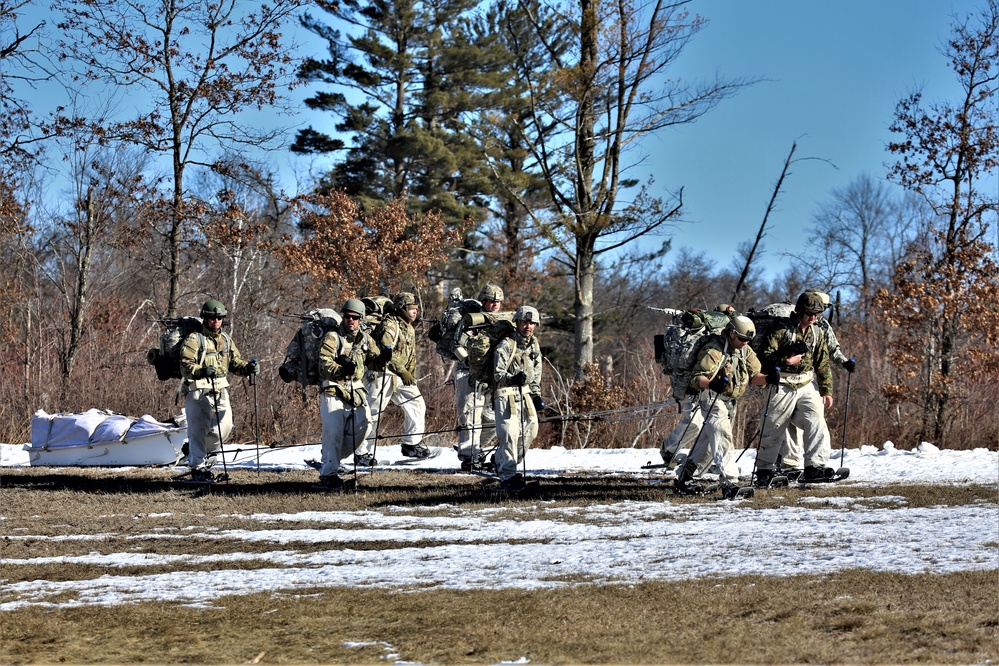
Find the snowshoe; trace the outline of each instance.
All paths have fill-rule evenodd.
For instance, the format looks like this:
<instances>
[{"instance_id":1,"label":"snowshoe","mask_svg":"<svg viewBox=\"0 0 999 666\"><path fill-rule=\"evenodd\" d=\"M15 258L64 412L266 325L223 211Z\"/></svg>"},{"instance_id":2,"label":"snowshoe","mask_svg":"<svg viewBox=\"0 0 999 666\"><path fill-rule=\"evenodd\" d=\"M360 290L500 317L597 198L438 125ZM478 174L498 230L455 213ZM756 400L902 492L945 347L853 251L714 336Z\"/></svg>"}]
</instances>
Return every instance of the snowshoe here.
<instances>
[{"instance_id":1,"label":"snowshoe","mask_svg":"<svg viewBox=\"0 0 999 666\"><path fill-rule=\"evenodd\" d=\"M785 468L781 468L778 473L782 476L785 476L789 482L797 482L803 474L804 470L800 468L787 467Z\"/></svg>"},{"instance_id":2,"label":"snowshoe","mask_svg":"<svg viewBox=\"0 0 999 666\"><path fill-rule=\"evenodd\" d=\"M431 448L421 445L402 445L401 449L404 459L397 461L397 464L403 464L427 460L438 457L442 453L442 448L438 447Z\"/></svg>"},{"instance_id":3,"label":"snowshoe","mask_svg":"<svg viewBox=\"0 0 999 666\"><path fill-rule=\"evenodd\" d=\"M788 478L779 473L774 470L761 470L756 470L756 479L753 485L756 488L765 489L769 489L785 487L789 485Z\"/></svg>"},{"instance_id":4,"label":"snowshoe","mask_svg":"<svg viewBox=\"0 0 999 666\"><path fill-rule=\"evenodd\" d=\"M797 481L801 484L822 483L831 483L843 480L849 477L850 472L849 468L844 467L836 468L826 467L810 466L805 468L804 472Z\"/></svg>"},{"instance_id":5,"label":"snowshoe","mask_svg":"<svg viewBox=\"0 0 999 666\"><path fill-rule=\"evenodd\" d=\"M355 456L354 461L357 467L362 468L369 468L377 466L381 464L379 461L374 458L373 454L368 453L357 456Z\"/></svg>"},{"instance_id":6,"label":"snowshoe","mask_svg":"<svg viewBox=\"0 0 999 666\"><path fill-rule=\"evenodd\" d=\"M321 471L322 465L321 461L314 459L308 459L304 461L309 467L318 471ZM342 476L349 473L347 467L341 464L338 469L337 474Z\"/></svg>"},{"instance_id":7,"label":"snowshoe","mask_svg":"<svg viewBox=\"0 0 999 666\"><path fill-rule=\"evenodd\" d=\"M229 480L228 474L222 473L216 475L206 469L200 469L196 470L191 470L175 476L172 478L188 485L211 485L217 482L225 482Z\"/></svg>"},{"instance_id":8,"label":"snowshoe","mask_svg":"<svg viewBox=\"0 0 999 666\"><path fill-rule=\"evenodd\" d=\"M338 492L349 489L354 485L344 480L339 475L330 475L321 477L317 483L310 486L314 490L329 492Z\"/></svg>"},{"instance_id":9,"label":"snowshoe","mask_svg":"<svg viewBox=\"0 0 999 666\"><path fill-rule=\"evenodd\" d=\"M488 461L484 453L480 453L475 459L464 457L460 458L460 468L462 472L470 473L475 472L485 472L490 473L494 471L494 467L492 462Z\"/></svg>"},{"instance_id":10,"label":"snowshoe","mask_svg":"<svg viewBox=\"0 0 999 666\"><path fill-rule=\"evenodd\" d=\"M673 487L675 494L686 495L704 495L712 493L719 488L719 484L709 482L677 479L674 483Z\"/></svg>"},{"instance_id":11,"label":"snowshoe","mask_svg":"<svg viewBox=\"0 0 999 666\"><path fill-rule=\"evenodd\" d=\"M755 495L753 486L726 485L722 487L722 499L727 500L746 499L751 498Z\"/></svg>"}]
</instances>

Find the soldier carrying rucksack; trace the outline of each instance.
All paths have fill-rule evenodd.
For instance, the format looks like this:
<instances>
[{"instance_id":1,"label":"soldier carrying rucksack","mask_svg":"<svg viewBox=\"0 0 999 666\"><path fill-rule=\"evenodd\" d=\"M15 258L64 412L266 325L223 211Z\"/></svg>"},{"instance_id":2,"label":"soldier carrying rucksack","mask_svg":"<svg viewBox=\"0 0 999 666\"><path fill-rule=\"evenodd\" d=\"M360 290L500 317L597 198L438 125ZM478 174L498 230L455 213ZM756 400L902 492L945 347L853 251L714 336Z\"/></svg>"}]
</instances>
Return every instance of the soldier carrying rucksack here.
<instances>
[{"instance_id":1,"label":"soldier carrying rucksack","mask_svg":"<svg viewBox=\"0 0 999 666\"><path fill-rule=\"evenodd\" d=\"M224 304L216 300L209 300L201 307L202 328L187 335L180 351L180 365L189 443L189 463L192 481L204 483L216 480L211 470L219 453L233 426L226 374L230 371L243 376L256 375L260 368L256 360L245 361L229 334L221 329L228 314Z\"/></svg>"},{"instance_id":2,"label":"soldier carrying rucksack","mask_svg":"<svg viewBox=\"0 0 999 666\"><path fill-rule=\"evenodd\" d=\"M541 395L542 358L538 341L534 333L541 320L536 307L520 306L514 314L515 331L512 335L499 340L493 353L493 390L498 442L495 459L497 473L504 491L518 493L526 487L524 478L517 468L538 433L539 421L538 415L543 406Z\"/></svg>"}]
</instances>

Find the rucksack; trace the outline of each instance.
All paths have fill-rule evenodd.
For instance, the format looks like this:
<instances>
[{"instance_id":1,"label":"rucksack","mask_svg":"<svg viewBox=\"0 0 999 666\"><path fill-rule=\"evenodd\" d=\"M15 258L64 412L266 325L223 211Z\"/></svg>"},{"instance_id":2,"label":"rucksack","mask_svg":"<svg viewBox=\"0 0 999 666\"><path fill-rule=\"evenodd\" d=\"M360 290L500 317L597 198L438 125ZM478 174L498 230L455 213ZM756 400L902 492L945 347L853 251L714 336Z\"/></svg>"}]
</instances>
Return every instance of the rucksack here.
<instances>
[{"instance_id":1,"label":"rucksack","mask_svg":"<svg viewBox=\"0 0 999 666\"><path fill-rule=\"evenodd\" d=\"M671 315L663 334L655 339L657 361L662 365L664 373L669 377L673 396L678 401L682 401L685 397L697 393L688 385L702 347L713 336L721 333L730 320L729 315L722 312L693 309Z\"/></svg>"},{"instance_id":2,"label":"rucksack","mask_svg":"<svg viewBox=\"0 0 999 666\"><path fill-rule=\"evenodd\" d=\"M459 358L464 354L464 360L468 366L470 379L477 383L481 383L491 387L495 384L493 368L495 346L505 338L512 337L516 332L516 327L512 320L515 312L507 311L491 313L472 313L464 316L462 322L462 330L456 346L456 353Z\"/></svg>"},{"instance_id":3,"label":"rucksack","mask_svg":"<svg viewBox=\"0 0 999 666\"><path fill-rule=\"evenodd\" d=\"M318 308L302 314L286 315L303 320L301 326L287 346L285 359L278 373L285 382L297 381L304 386L321 384L319 372L319 353L324 336L331 330L340 330L341 316L336 310L327 308Z\"/></svg>"},{"instance_id":4,"label":"rucksack","mask_svg":"<svg viewBox=\"0 0 999 666\"><path fill-rule=\"evenodd\" d=\"M787 302L769 304L759 310L751 309L746 314L754 323L756 330L756 334L750 342L750 346L759 356L766 340L776 328L788 326L794 311L794 305Z\"/></svg>"},{"instance_id":5,"label":"rucksack","mask_svg":"<svg viewBox=\"0 0 999 666\"><path fill-rule=\"evenodd\" d=\"M147 360L149 364L154 366L158 379L162 381L181 378L180 355L184 341L190 333L202 330L202 320L197 317L180 317L178 318L165 318L157 320L166 327L161 334L158 348L147 350ZM202 337L202 349L204 344Z\"/></svg>"},{"instance_id":6,"label":"rucksack","mask_svg":"<svg viewBox=\"0 0 999 666\"><path fill-rule=\"evenodd\" d=\"M394 309L392 301L389 297L378 295L380 296L368 297L360 299L365 306L365 320L366 328L370 330L374 329L382 322L385 317L394 313Z\"/></svg>"},{"instance_id":7,"label":"rucksack","mask_svg":"<svg viewBox=\"0 0 999 666\"><path fill-rule=\"evenodd\" d=\"M463 299L461 290L457 288L452 291L446 308L428 332L428 338L436 344L436 351L444 360L461 360L456 353L460 332L465 315L481 312L481 303L474 299Z\"/></svg>"}]
</instances>

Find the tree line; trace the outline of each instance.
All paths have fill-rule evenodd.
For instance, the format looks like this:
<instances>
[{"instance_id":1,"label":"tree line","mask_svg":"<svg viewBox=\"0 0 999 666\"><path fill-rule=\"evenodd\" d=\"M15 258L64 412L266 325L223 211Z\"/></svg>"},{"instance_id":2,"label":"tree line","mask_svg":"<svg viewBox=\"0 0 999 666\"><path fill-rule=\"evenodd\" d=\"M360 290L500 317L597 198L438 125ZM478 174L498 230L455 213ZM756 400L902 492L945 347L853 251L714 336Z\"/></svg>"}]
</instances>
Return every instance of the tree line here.
<instances>
[{"instance_id":1,"label":"tree line","mask_svg":"<svg viewBox=\"0 0 999 666\"><path fill-rule=\"evenodd\" d=\"M682 218L683 191L624 177L641 155L642 140L667 127L694 121L755 81L716 79L692 83L671 78L670 66L705 24L688 3L601 3L590 0L463 2L276 0L246 8L232 1L205 5L140 1L108 5L56 0L45 23L29 20L35 1L0 0L0 248L6 269L0 279L3 384L0 441L24 441L31 412L101 408L163 416L177 410L172 387L158 382L144 359L166 317L193 313L206 296L227 302L240 348L261 358L270 387L255 410L269 442L304 435L317 427L275 372L297 323L285 315L339 305L348 297L416 289L426 317L436 317L454 285L473 295L485 280L503 284L509 304L534 303L547 317L541 330L549 403L565 414L659 403L668 392L652 358L652 337L665 323L655 307L703 308L727 301L747 311L815 287L834 295L829 318L859 367L851 397L851 442L991 446L999 440L999 421L994 415L999 289L996 248L999 153L999 10L993 0L968 17L956 17L943 52L963 93L957 100L927 100L915 89L897 102L884 175L861 174L821 203L810 228L811 242L793 269L767 281L752 238L728 268L671 247L667 233ZM644 422L554 421L543 435L549 443L651 445L669 429L670 410L662 408ZM446 368L427 343L421 363L432 428L445 431L454 418ZM279 120L295 110L289 93L297 86L308 86L307 108L328 114L334 132L251 121L262 113ZM314 166L292 193L285 190L269 160L289 150ZM301 56L291 28L298 24L327 49ZM60 106L44 110L31 102L34 89L60 90ZM634 241L656 235L667 239L658 250L642 254ZM748 441L759 418L747 410L742 424Z\"/></svg>"}]
</instances>

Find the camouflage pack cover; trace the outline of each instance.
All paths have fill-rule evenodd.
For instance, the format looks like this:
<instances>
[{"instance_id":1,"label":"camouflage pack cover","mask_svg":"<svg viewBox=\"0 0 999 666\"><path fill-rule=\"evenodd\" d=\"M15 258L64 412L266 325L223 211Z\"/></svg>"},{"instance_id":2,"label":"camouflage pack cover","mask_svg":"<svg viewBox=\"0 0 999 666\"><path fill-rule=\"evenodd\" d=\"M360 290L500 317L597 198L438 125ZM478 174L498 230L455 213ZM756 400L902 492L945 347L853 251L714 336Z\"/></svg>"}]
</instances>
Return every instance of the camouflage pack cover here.
<instances>
[{"instance_id":1,"label":"camouflage pack cover","mask_svg":"<svg viewBox=\"0 0 999 666\"><path fill-rule=\"evenodd\" d=\"M713 336L721 333L730 320L729 315L723 312L696 310L686 310L681 314L671 315L662 337L661 353L657 359L670 380L672 395L678 402L695 392L688 386L701 349L706 342Z\"/></svg>"},{"instance_id":2,"label":"camouflage pack cover","mask_svg":"<svg viewBox=\"0 0 999 666\"><path fill-rule=\"evenodd\" d=\"M183 343L189 334L202 329L202 319L193 317L166 318L158 321L165 327L160 337L158 349L150 349L147 353L147 360L149 364L154 366L159 380L181 379L180 354Z\"/></svg>"},{"instance_id":3,"label":"camouflage pack cover","mask_svg":"<svg viewBox=\"0 0 999 666\"><path fill-rule=\"evenodd\" d=\"M303 386L321 384L318 357L323 338L331 330L339 330L342 319L340 313L331 308L318 308L297 316L304 320L287 347L285 358L282 367Z\"/></svg>"},{"instance_id":4,"label":"camouflage pack cover","mask_svg":"<svg viewBox=\"0 0 999 666\"><path fill-rule=\"evenodd\" d=\"M494 381L493 365L495 348L499 341L516 333L512 311L490 313L478 313L466 315L462 322L463 330L459 337L458 345L467 355L466 360L469 370L469 378L478 383L493 387Z\"/></svg>"}]
</instances>

